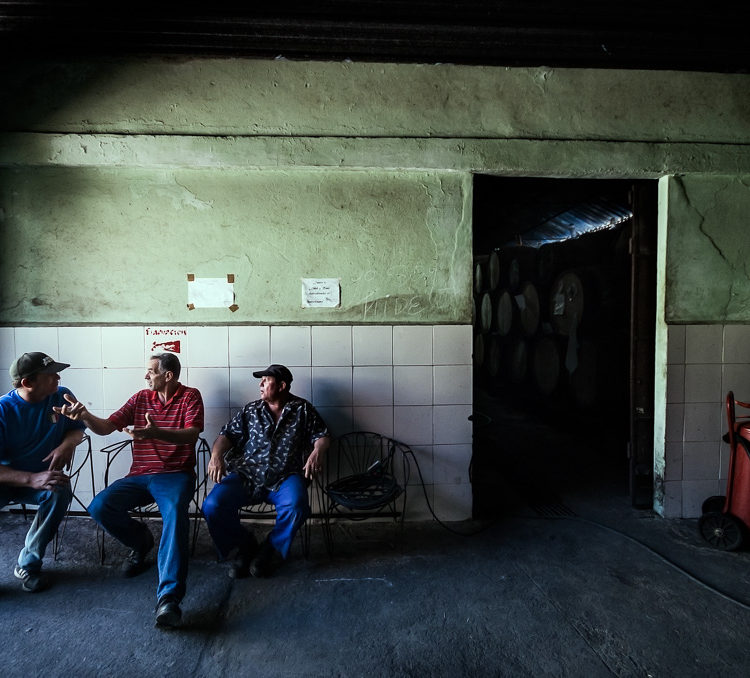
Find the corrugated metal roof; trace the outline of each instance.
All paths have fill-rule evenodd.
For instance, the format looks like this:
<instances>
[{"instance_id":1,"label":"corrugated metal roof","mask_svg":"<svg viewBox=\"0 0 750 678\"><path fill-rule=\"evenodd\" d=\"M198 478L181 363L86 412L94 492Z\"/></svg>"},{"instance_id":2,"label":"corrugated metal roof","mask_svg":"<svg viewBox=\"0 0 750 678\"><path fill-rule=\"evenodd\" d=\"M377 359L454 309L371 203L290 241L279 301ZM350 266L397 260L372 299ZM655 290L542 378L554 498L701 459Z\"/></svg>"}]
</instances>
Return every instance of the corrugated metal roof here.
<instances>
[{"instance_id":1,"label":"corrugated metal roof","mask_svg":"<svg viewBox=\"0 0 750 678\"><path fill-rule=\"evenodd\" d=\"M633 214L631 210L604 198L600 198L577 204L573 207L555 215L537 226L519 235L518 240L508 244L522 244L526 246L537 248L545 244L575 239L587 234L607 230L613 230L631 218Z\"/></svg>"}]
</instances>

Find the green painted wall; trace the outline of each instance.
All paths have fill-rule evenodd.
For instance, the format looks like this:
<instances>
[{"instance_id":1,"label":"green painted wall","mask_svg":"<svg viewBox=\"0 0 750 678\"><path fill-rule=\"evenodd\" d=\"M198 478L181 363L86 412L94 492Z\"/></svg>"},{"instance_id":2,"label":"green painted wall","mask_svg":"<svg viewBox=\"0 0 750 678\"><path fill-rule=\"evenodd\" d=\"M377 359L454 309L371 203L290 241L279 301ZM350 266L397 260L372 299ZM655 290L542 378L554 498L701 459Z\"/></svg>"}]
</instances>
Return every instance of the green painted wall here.
<instances>
[{"instance_id":1,"label":"green painted wall","mask_svg":"<svg viewBox=\"0 0 750 678\"><path fill-rule=\"evenodd\" d=\"M750 137L748 76L660 71L523 68L183 58L84 62L7 64L0 67L0 79L7 94L0 104L0 129L9 131L126 133L133 134L238 135L300 137L494 138L746 143Z\"/></svg>"},{"instance_id":2,"label":"green painted wall","mask_svg":"<svg viewBox=\"0 0 750 678\"><path fill-rule=\"evenodd\" d=\"M668 186L667 248L665 309L667 323L741 323L750 321L750 174L731 176L690 175L670 178Z\"/></svg>"},{"instance_id":3,"label":"green painted wall","mask_svg":"<svg viewBox=\"0 0 750 678\"><path fill-rule=\"evenodd\" d=\"M471 323L471 175L475 172L512 176L640 179L679 175L682 192L670 191L666 312L670 322L750 320L741 302L716 299L726 284L726 257L716 256L716 243L740 234L747 199L740 177L750 175L750 76L716 74L205 59L185 59L13 64L0 68L0 324L168 323ZM187 309L186 275L206 278L234 273L237 309ZM301 309L301 277L341 278L341 309ZM688 283L697 263L715 289L707 295ZM710 239L699 230L710 222Z\"/></svg>"},{"instance_id":4,"label":"green painted wall","mask_svg":"<svg viewBox=\"0 0 750 678\"><path fill-rule=\"evenodd\" d=\"M81 168L35 168L0 172L0 204L3 210L4 247L0 259L4 282L0 291L0 320L9 323L16 321L88 323L135 322L156 323L261 322L471 322L471 297L466 272L471 270L470 223L463 206L472 190L466 176L433 172L248 171ZM236 308L187 308L187 274L202 278L219 278L233 273ZM301 278L338 278L341 282L341 308L301 308Z\"/></svg>"}]
</instances>

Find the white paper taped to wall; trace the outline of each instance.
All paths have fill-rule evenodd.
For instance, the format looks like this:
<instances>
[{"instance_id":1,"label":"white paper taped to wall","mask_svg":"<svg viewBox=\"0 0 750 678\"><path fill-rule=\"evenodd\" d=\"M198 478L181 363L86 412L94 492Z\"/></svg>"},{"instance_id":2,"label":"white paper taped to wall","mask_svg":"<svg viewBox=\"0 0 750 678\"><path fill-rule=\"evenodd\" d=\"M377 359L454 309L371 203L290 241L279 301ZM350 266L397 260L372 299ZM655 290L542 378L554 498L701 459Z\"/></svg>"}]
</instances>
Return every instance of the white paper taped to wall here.
<instances>
[{"instance_id":1,"label":"white paper taped to wall","mask_svg":"<svg viewBox=\"0 0 750 678\"><path fill-rule=\"evenodd\" d=\"M188 279L188 306L195 308L226 308L234 305L234 284L225 278L195 278L192 280Z\"/></svg>"},{"instance_id":2,"label":"white paper taped to wall","mask_svg":"<svg viewBox=\"0 0 750 678\"><path fill-rule=\"evenodd\" d=\"M340 279L323 278L302 278L302 308L309 308L314 307L323 308L336 308L340 306Z\"/></svg>"}]
</instances>

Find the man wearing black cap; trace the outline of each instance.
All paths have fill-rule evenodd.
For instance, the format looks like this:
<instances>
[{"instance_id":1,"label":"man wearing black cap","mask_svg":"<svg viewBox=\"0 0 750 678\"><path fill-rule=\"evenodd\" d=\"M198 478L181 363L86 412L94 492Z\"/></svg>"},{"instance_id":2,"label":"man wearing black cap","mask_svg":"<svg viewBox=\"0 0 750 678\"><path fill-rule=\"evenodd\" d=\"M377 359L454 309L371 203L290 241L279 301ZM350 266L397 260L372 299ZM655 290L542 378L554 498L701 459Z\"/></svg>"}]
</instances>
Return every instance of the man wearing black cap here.
<instances>
[{"instance_id":1,"label":"man wearing black cap","mask_svg":"<svg viewBox=\"0 0 750 678\"><path fill-rule=\"evenodd\" d=\"M54 408L65 404L64 394L73 395L67 388L59 386L59 372L70 366L59 362L40 352L28 352L16 359L11 366L10 373L13 389L0 398L0 506L12 503L38 505L38 510L30 528L13 573L21 581L24 592L37 592L46 587L49 579L41 573L44 554L69 506L72 496L69 479L65 472L70 466L76 447L83 439L84 423L72 421L55 413Z\"/></svg>"},{"instance_id":2,"label":"man wearing black cap","mask_svg":"<svg viewBox=\"0 0 750 678\"><path fill-rule=\"evenodd\" d=\"M221 430L213 445L208 474L216 484L203 504L203 512L221 560L235 558L229 575L239 578L251 575L258 577L268 576L276 553L286 559L294 535L310 513L306 484L319 470L330 441L328 429L312 404L290 393L292 374L286 366L274 364L252 375L260 380L260 399L247 404ZM239 516L240 507L265 502L275 505L277 516L275 525L259 549L254 537L241 526Z\"/></svg>"}]
</instances>

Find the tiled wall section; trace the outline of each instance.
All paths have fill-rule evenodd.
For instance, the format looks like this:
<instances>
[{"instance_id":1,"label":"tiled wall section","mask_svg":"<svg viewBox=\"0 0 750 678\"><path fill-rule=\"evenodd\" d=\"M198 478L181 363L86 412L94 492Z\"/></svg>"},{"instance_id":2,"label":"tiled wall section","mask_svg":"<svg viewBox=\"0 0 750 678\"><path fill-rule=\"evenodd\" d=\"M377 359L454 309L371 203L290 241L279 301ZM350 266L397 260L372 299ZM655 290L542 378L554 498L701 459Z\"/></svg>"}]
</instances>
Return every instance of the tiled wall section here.
<instances>
[{"instance_id":1,"label":"tiled wall section","mask_svg":"<svg viewBox=\"0 0 750 678\"><path fill-rule=\"evenodd\" d=\"M257 381L250 373L275 362L287 364L294 374L293 392L313 402L335 435L354 430L369 430L391 436L413 447L431 503L440 520L459 520L471 517L472 496L468 473L471 456L472 336L471 326L190 326L180 338L181 382L201 390L206 410L205 438L212 443L220 428L239 407L258 396ZM61 374L61 381L96 414L103 417L120 407L133 392L144 387L144 366L154 340L146 338L146 326L90 327L0 328L0 364L9 366L17 354L38 349L72 365ZM412 472L407 519L431 519L416 471ZM111 442L125 438L122 433L106 437L92 436L95 452ZM97 488L103 483L103 455L95 455ZM91 496L90 482L80 486L76 494L87 501ZM115 478L128 472L129 458L114 472Z\"/></svg>"},{"instance_id":2,"label":"tiled wall section","mask_svg":"<svg viewBox=\"0 0 750 678\"><path fill-rule=\"evenodd\" d=\"M700 517L702 502L709 496L726 493L729 447L721 439L727 428L724 400L728 391L732 390L738 400L750 401L750 325L690 325L668 327L667 402L665 452L665 517Z\"/></svg>"}]
</instances>

